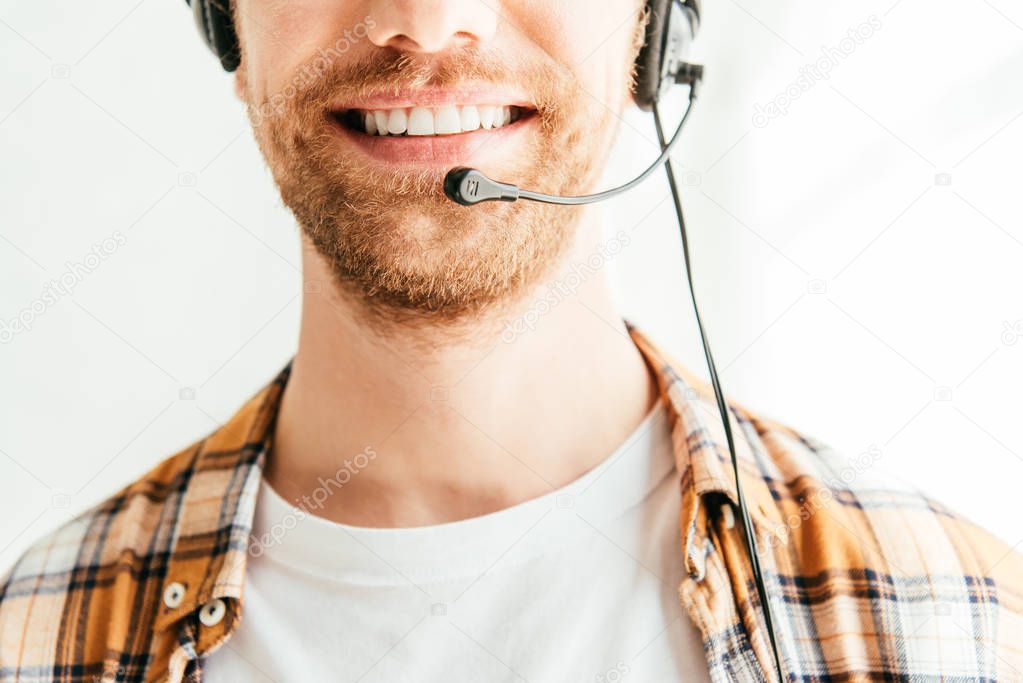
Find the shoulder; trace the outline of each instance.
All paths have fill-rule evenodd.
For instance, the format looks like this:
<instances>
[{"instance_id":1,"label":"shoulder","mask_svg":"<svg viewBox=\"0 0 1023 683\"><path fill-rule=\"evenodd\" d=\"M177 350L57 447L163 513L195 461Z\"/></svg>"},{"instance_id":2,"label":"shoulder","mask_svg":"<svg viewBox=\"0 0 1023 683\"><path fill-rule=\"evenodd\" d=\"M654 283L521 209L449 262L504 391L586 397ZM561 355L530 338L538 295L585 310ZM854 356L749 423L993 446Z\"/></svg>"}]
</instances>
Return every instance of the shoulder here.
<instances>
[{"instance_id":1,"label":"shoulder","mask_svg":"<svg viewBox=\"0 0 1023 683\"><path fill-rule=\"evenodd\" d=\"M771 485L779 494L779 508L786 513L778 534L795 536L802 524L819 515L821 523L838 525L856 540L867 558L884 559L897 574L901 570L906 573L957 569L974 574L998 573L1001 568L1009 569L1011 578L1023 578L1023 555L980 526L891 472L885 460L886 454L880 446L872 445L859 453L846 453L815 437L773 420L753 417L751 422L777 473Z\"/></svg>"},{"instance_id":2,"label":"shoulder","mask_svg":"<svg viewBox=\"0 0 1023 683\"><path fill-rule=\"evenodd\" d=\"M159 583L174 533L175 511L189 478L200 444L196 444L165 460L135 482L31 545L0 583L0 678L14 673L31 678L32 672L57 671L63 666L101 666L108 657L109 633L129 631L129 619L147 620L145 611L136 611ZM130 631L146 633L145 623L132 623ZM88 675L101 675L100 668Z\"/></svg>"},{"instance_id":3,"label":"shoulder","mask_svg":"<svg viewBox=\"0 0 1023 683\"><path fill-rule=\"evenodd\" d=\"M1023 665L1023 554L913 486L885 473L885 453L875 446L853 455L840 452L825 442L731 400L729 404L740 478L773 591L781 594L786 620L796 625L794 633L811 635L799 639L808 670L853 675L868 666L884 677L905 672L936 677L960 670L973 680L978 669L985 679L1018 678ZM701 497L727 495L734 503L736 486L724 431L712 387L662 352L634 327L629 332L653 369L677 417L672 428L685 489L690 488ZM706 510L727 529L734 528L734 515L712 513ZM689 524L696 524L701 505L687 511ZM872 664L864 665L865 652L871 654ZM945 652L948 660L945 666L938 655ZM687 540L696 533L687 525Z\"/></svg>"},{"instance_id":4,"label":"shoulder","mask_svg":"<svg viewBox=\"0 0 1023 683\"><path fill-rule=\"evenodd\" d=\"M886 472L884 451L876 446L854 455L838 452L826 443L773 420L761 418L739 409L745 431L764 459L772 509L765 537L774 550L779 581L794 615L803 615L823 637L830 636L836 644L851 637L875 646L883 669L923 675L960 674L1002 680L1023 667L1023 554L953 510Z\"/></svg>"},{"instance_id":5,"label":"shoulder","mask_svg":"<svg viewBox=\"0 0 1023 683\"><path fill-rule=\"evenodd\" d=\"M213 591L233 591L240 586L255 498L279 400L290 369L286 368L219 429L156 466L141 478L31 546L0 584L0 679L90 681L109 676L116 680L139 680L152 668L167 668L171 650L181 649L179 627L184 628L200 606L212 598ZM164 592L172 590L178 597L164 600Z\"/></svg>"}]
</instances>

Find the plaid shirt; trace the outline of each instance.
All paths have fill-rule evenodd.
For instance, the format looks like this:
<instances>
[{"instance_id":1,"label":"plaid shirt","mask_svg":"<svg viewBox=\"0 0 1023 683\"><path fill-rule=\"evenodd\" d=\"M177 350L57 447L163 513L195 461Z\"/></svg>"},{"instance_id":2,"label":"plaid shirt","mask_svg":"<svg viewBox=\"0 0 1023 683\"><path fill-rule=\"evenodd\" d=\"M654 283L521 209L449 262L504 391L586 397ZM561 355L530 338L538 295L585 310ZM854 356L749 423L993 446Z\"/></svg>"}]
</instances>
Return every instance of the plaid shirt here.
<instances>
[{"instance_id":1,"label":"plaid shirt","mask_svg":"<svg viewBox=\"0 0 1023 683\"><path fill-rule=\"evenodd\" d=\"M743 484L760 544L786 677L792 681L1023 681L1023 556L919 493L892 488L890 481L879 481L873 468L880 453L869 451L850 462L816 440L731 404ZM247 550L256 499L280 398L289 374L287 368L217 432L159 465L143 478L33 546L13 568L0 593L0 679L24 682L83 681L202 680L203 660L229 640L241 617ZM680 558L689 573L678 589L682 606L703 634L707 662L713 681L763 681L774 676L770 647L735 514L735 488L716 405L705 384L667 360L637 331L632 337L658 375L662 398L669 408L680 486ZM202 619L203 606L227 606L221 620Z\"/></svg>"}]
</instances>

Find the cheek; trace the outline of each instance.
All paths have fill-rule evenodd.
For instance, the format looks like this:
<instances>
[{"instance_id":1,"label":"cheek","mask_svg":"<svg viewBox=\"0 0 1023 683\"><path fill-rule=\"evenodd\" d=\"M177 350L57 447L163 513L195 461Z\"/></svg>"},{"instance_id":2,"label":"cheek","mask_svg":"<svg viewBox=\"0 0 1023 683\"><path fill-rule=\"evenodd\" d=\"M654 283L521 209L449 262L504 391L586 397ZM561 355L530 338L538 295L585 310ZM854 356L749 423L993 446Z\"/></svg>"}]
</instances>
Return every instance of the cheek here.
<instances>
[{"instance_id":1,"label":"cheek","mask_svg":"<svg viewBox=\"0 0 1023 683\"><path fill-rule=\"evenodd\" d=\"M599 11L582 9L578 0L544 0L529 4L533 14L530 23L539 28L530 37L556 61L574 72L590 95L616 110L623 105L628 96L628 85L634 61L637 31L645 3L641 0L604 0L594 5Z\"/></svg>"},{"instance_id":2,"label":"cheek","mask_svg":"<svg viewBox=\"0 0 1023 683\"><path fill-rule=\"evenodd\" d=\"M263 100L267 95L284 90L300 67L314 57L318 50L330 48L344 33L344 27L354 24L350 3L326 2L322 0L292 0L288 2L254 0L242 4L243 10L239 19L243 42L246 77L253 96Z\"/></svg>"}]
</instances>

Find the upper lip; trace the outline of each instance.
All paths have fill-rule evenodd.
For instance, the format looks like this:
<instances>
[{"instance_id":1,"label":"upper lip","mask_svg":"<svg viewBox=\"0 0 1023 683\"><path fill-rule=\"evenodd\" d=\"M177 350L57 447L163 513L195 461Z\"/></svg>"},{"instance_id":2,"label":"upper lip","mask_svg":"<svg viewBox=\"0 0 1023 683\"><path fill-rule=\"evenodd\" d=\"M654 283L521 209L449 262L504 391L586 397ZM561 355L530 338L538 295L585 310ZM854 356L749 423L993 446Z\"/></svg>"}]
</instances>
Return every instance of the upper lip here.
<instances>
[{"instance_id":1,"label":"upper lip","mask_svg":"<svg viewBox=\"0 0 1023 683\"><path fill-rule=\"evenodd\" d=\"M356 98L335 102L331 109L336 111L355 109L392 109L416 107L438 107L452 105L487 105L516 106L526 108L535 108L531 100L518 89L485 84L451 87L438 87L430 86L394 91L380 90L362 95Z\"/></svg>"}]
</instances>

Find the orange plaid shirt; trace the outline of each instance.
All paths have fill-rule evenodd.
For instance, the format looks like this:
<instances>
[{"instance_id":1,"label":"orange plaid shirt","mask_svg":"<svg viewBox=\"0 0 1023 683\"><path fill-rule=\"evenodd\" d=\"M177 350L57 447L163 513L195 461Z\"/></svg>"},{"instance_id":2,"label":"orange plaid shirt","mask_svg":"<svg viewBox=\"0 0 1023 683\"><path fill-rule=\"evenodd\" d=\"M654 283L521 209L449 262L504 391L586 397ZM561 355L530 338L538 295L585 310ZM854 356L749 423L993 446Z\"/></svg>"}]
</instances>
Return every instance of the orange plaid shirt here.
<instances>
[{"instance_id":1,"label":"orange plaid shirt","mask_svg":"<svg viewBox=\"0 0 1023 683\"><path fill-rule=\"evenodd\" d=\"M743 482L763 554L762 561L786 677L789 681L1023 681L1023 557L984 531L917 492L896 488L872 472L874 456L869 453L851 463L821 443L732 403L730 407ZM256 499L282 390L290 375L287 368L219 430L156 467L144 477L29 548L0 587L0 680L26 683L105 681L201 681L204 659L230 639L242 615L248 545ZM774 663L734 510L735 485L713 394L681 367L672 364L635 329L633 339L657 373L662 399L669 408L680 489L680 557L689 574L679 587L680 602L703 635L707 664L714 681L764 681L773 677Z\"/></svg>"}]
</instances>

